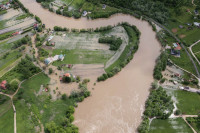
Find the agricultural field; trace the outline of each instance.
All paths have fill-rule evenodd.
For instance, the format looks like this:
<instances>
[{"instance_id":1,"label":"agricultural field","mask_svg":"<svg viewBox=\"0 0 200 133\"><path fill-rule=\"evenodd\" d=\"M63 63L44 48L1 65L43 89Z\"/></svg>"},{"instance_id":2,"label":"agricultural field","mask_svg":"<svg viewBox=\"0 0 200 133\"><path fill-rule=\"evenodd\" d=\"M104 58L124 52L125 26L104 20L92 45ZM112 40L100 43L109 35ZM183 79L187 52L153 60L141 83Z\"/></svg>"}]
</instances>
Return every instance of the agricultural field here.
<instances>
[{"instance_id":1,"label":"agricultural field","mask_svg":"<svg viewBox=\"0 0 200 133\"><path fill-rule=\"evenodd\" d=\"M119 26L118 26L106 32L80 33L66 33L65 36L59 35L61 36L55 35L54 37L51 41L50 43L55 43L55 48L52 52L52 55L57 55L61 54L65 55L65 59L61 62L62 61L58 61L52 64L57 66L63 64L104 64L112 57L122 53L124 49L128 43L128 36L126 32L123 27ZM99 37L100 38L104 36L110 36L121 37L122 41L121 47L116 51L113 51L109 50L109 45L107 44L102 44L98 42Z\"/></svg>"},{"instance_id":2,"label":"agricultural field","mask_svg":"<svg viewBox=\"0 0 200 133\"><path fill-rule=\"evenodd\" d=\"M200 62L200 43L199 43L197 44L196 45L192 47L192 50L195 55Z\"/></svg>"},{"instance_id":3,"label":"agricultural field","mask_svg":"<svg viewBox=\"0 0 200 133\"><path fill-rule=\"evenodd\" d=\"M167 26L171 31L185 42L187 46L188 46L199 40L199 37L200 31L198 27L194 26L193 22L200 22L200 20L194 18L196 17L196 16L194 12L195 8L194 6L190 6L188 7L184 6L177 10L173 9L170 9L171 14L172 14Z\"/></svg>"},{"instance_id":4,"label":"agricultural field","mask_svg":"<svg viewBox=\"0 0 200 133\"><path fill-rule=\"evenodd\" d=\"M18 132L23 133L32 132L40 130L40 125L38 121L39 120L41 121L44 126L45 126L45 124L51 121L53 121L57 123L57 124L61 124L61 120L65 117L66 113L66 110L69 105L73 105L74 102L72 100L68 99L64 101L60 99L52 102L49 92L42 91L49 82L50 80L48 76L42 73L41 73L26 81L22 84L21 88L15 98L16 99L15 103L17 112L18 112L17 119L17 128Z\"/></svg>"},{"instance_id":5,"label":"agricultural field","mask_svg":"<svg viewBox=\"0 0 200 133\"><path fill-rule=\"evenodd\" d=\"M177 92L176 90L174 94L178 102L177 105L178 109L182 111L181 112L184 114L191 115L198 115L200 112L200 95L196 93L193 93L185 91L178 90Z\"/></svg>"},{"instance_id":6,"label":"agricultural field","mask_svg":"<svg viewBox=\"0 0 200 133\"><path fill-rule=\"evenodd\" d=\"M4 37L6 33L9 33L11 34L17 31L18 29L22 30L33 25L36 22L29 14L25 13L20 9L15 9L11 8L7 10L6 11L3 15L0 16L0 31L1 29L0 33L2 37L4 33ZM9 37L8 34L7 36ZM10 33L11 31L12 33ZM1 36L0 38L2 38Z\"/></svg>"},{"instance_id":7,"label":"agricultural field","mask_svg":"<svg viewBox=\"0 0 200 133\"><path fill-rule=\"evenodd\" d=\"M168 119L164 120L160 119L154 119L151 124L150 127L149 133L175 133L179 132L184 133L193 133L193 132L190 128L185 122L182 118L178 118L174 119Z\"/></svg>"},{"instance_id":8,"label":"agricultural field","mask_svg":"<svg viewBox=\"0 0 200 133\"><path fill-rule=\"evenodd\" d=\"M14 129L14 123L13 125L14 120L12 119L14 119L13 110L10 98L6 96L2 95L0 95L0 126L1 132L10 133L12 133ZM9 125L9 129L8 127Z\"/></svg>"}]
</instances>

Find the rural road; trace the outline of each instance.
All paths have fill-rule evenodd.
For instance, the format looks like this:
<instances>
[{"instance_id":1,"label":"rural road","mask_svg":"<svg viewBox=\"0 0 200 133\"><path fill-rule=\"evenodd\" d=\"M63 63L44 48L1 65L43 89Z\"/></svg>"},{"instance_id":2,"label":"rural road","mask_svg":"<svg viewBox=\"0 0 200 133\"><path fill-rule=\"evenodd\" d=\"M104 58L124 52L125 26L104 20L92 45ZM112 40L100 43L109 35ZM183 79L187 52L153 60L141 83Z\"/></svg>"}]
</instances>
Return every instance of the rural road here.
<instances>
[{"instance_id":1,"label":"rural road","mask_svg":"<svg viewBox=\"0 0 200 133\"><path fill-rule=\"evenodd\" d=\"M192 55L198 63L200 66L200 62L195 55L192 50L192 47L199 43L200 41L199 39L198 41L193 44L189 47L189 49Z\"/></svg>"}]
</instances>

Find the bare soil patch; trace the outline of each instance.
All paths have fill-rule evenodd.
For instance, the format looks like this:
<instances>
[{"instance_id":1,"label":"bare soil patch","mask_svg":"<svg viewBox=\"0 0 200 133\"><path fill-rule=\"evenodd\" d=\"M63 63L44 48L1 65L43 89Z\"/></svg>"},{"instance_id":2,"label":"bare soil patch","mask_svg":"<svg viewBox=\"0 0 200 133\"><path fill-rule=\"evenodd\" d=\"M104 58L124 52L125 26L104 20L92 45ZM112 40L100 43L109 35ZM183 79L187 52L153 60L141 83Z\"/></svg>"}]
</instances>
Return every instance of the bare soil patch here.
<instances>
[{"instance_id":1,"label":"bare soil patch","mask_svg":"<svg viewBox=\"0 0 200 133\"><path fill-rule=\"evenodd\" d=\"M179 30L177 28L173 28L172 31L174 33L175 33Z\"/></svg>"}]
</instances>

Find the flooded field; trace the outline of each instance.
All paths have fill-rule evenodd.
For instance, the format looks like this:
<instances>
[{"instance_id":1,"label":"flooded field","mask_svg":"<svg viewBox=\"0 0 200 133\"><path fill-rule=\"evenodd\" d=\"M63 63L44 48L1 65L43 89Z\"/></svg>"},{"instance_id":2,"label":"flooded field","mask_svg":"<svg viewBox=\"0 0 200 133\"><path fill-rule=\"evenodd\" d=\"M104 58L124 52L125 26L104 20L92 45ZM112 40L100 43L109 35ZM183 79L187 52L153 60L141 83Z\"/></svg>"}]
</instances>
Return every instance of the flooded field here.
<instances>
[{"instance_id":1,"label":"flooded field","mask_svg":"<svg viewBox=\"0 0 200 133\"><path fill-rule=\"evenodd\" d=\"M47 28L52 28L55 26L61 26L63 27L80 29L85 28L94 28L111 25L115 25L121 22L127 22L133 25L137 26L141 33L139 48L132 61L118 74L112 78L104 82L98 83L94 86L93 84L97 77L91 78L90 88L94 88L94 91L92 91L92 96L88 98L78 105L75 114L75 123L79 128L81 133L131 133L136 132L136 129L140 123L145 101L148 97L150 85L153 80L153 76L152 76L156 58L157 58L160 52L160 48L159 43L156 38L156 33L152 31L152 28L147 22L139 20L129 15L118 14L114 15L107 19L88 20L85 18L83 18L76 20L72 18L68 18L58 15L52 13L47 10L43 9L40 5L33 0L20 0L29 11L36 15L40 17L43 23L45 23Z\"/></svg>"}]
</instances>

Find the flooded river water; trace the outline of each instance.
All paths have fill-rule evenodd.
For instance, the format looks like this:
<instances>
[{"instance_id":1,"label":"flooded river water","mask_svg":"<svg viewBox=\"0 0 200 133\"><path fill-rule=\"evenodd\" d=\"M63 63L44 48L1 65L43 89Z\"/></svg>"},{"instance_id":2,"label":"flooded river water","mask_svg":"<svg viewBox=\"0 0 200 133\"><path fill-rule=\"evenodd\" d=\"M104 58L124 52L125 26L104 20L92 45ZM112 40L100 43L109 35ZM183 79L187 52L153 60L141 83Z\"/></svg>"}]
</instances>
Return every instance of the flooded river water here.
<instances>
[{"instance_id":1,"label":"flooded river water","mask_svg":"<svg viewBox=\"0 0 200 133\"><path fill-rule=\"evenodd\" d=\"M114 15L107 19L88 20L85 18L83 18L76 20L72 18L69 18L54 14L44 9L37 3L33 0L20 0L29 11L36 15L40 17L43 23L45 23L47 28L52 28L55 26L61 26L63 27L80 29L83 28L93 28L105 26L110 25L115 25L120 22L127 22L133 25L137 26L141 33L139 48L132 61L118 74L112 78L104 82L98 83L93 87L96 88L92 92L92 96L86 99L81 103L78 106L75 112L75 123L79 128L81 133L132 133L136 132L136 129L140 123L143 110L144 110L144 105L149 93L149 89L151 84L153 80L153 76L152 76L156 58L159 56L160 50L160 45L156 38L156 33L152 31L152 28L147 22L139 20L129 15L118 14Z\"/></svg>"}]
</instances>

